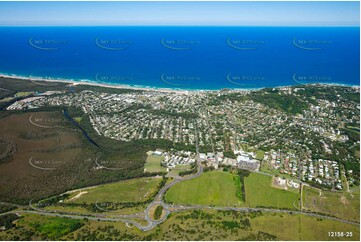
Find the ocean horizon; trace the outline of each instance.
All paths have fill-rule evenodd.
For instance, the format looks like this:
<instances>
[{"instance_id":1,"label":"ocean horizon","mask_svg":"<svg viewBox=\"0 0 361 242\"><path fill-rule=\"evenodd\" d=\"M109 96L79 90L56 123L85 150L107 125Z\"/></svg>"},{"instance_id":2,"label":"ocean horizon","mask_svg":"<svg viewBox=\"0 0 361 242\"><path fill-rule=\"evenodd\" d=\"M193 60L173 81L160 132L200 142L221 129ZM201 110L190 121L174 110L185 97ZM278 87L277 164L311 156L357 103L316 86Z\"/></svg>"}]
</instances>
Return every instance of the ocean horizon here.
<instances>
[{"instance_id":1,"label":"ocean horizon","mask_svg":"<svg viewBox=\"0 0 361 242\"><path fill-rule=\"evenodd\" d=\"M88 82L92 84L122 85L132 87L186 90L251 89L309 84L333 84L353 86L360 86L359 27L191 27L171 27L167 26L141 27L0 27L0 54L0 73L15 76L57 80L67 80L75 82Z\"/></svg>"}]
</instances>

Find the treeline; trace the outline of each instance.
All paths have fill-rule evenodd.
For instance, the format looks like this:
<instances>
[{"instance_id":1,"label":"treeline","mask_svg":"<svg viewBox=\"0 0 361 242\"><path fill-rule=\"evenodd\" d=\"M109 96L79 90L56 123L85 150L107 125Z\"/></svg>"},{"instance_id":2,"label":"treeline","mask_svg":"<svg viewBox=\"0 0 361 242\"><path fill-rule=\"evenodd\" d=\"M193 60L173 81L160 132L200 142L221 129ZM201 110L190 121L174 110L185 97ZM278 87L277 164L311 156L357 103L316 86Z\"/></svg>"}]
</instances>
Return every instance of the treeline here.
<instances>
[{"instance_id":1,"label":"treeline","mask_svg":"<svg viewBox=\"0 0 361 242\"><path fill-rule=\"evenodd\" d=\"M241 195L240 197L242 202L246 202L246 197L245 184L244 179L249 176L251 172L246 170L238 170L238 174L240 181L240 185Z\"/></svg>"},{"instance_id":2,"label":"treeline","mask_svg":"<svg viewBox=\"0 0 361 242\"><path fill-rule=\"evenodd\" d=\"M207 172L215 170L215 167L211 165L212 166L208 166L203 168L203 172Z\"/></svg>"},{"instance_id":3,"label":"treeline","mask_svg":"<svg viewBox=\"0 0 361 242\"><path fill-rule=\"evenodd\" d=\"M245 241L272 241L277 240L277 236L270 234L266 232L258 231L257 234L251 234L247 236L240 239L238 240Z\"/></svg>"},{"instance_id":4,"label":"treeline","mask_svg":"<svg viewBox=\"0 0 361 242\"><path fill-rule=\"evenodd\" d=\"M250 98L254 101L263 104L268 107L283 111L289 114L295 114L302 113L302 111L308 109L310 105L305 101L308 99L300 98L299 98L294 95L290 95L284 94L278 90L273 90L268 90L264 91L254 92L250 94Z\"/></svg>"},{"instance_id":5,"label":"treeline","mask_svg":"<svg viewBox=\"0 0 361 242\"><path fill-rule=\"evenodd\" d=\"M69 90L69 87L67 87L68 83L57 82L48 83L50 82L37 82L46 85L40 85L35 83L28 80L17 79L11 78L0 78L0 88L2 88L13 91L14 92L29 92L33 91L36 92L57 91L65 91Z\"/></svg>"},{"instance_id":6,"label":"treeline","mask_svg":"<svg viewBox=\"0 0 361 242\"><path fill-rule=\"evenodd\" d=\"M0 217L0 227L4 227L6 231L8 229L9 229L16 226L15 225L14 223L13 225L13 221L17 220L19 217L15 214L6 214L1 216Z\"/></svg>"},{"instance_id":7,"label":"treeline","mask_svg":"<svg viewBox=\"0 0 361 242\"><path fill-rule=\"evenodd\" d=\"M152 240L152 234L148 235L144 237L140 237L136 234L126 233L128 232L122 231L121 231L113 226L114 225L107 225L105 226L100 226L93 230L92 231L90 227L81 228L78 233L77 232L75 237L72 233L69 237L70 240L83 241L121 241L119 240L126 241L142 241L140 240L148 241Z\"/></svg>"},{"instance_id":8,"label":"treeline","mask_svg":"<svg viewBox=\"0 0 361 242\"><path fill-rule=\"evenodd\" d=\"M298 94L308 98L313 97L311 96L321 99L325 99L333 102L337 102L340 98L341 95L343 99L345 99L358 103L360 102L360 97L359 93L355 92L350 92L350 88L349 87L337 86L318 85L314 86L299 86L305 89L303 90L298 90Z\"/></svg>"},{"instance_id":9,"label":"treeline","mask_svg":"<svg viewBox=\"0 0 361 242\"><path fill-rule=\"evenodd\" d=\"M163 207L161 206L157 206L154 212L154 219L156 220L160 219L161 216L163 211Z\"/></svg>"},{"instance_id":10,"label":"treeline","mask_svg":"<svg viewBox=\"0 0 361 242\"><path fill-rule=\"evenodd\" d=\"M233 150L227 150L229 151L224 151L223 153L225 157L229 158L236 159L236 155L234 154Z\"/></svg>"},{"instance_id":11,"label":"treeline","mask_svg":"<svg viewBox=\"0 0 361 242\"><path fill-rule=\"evenodd\" d=\"M345 133L349 138L351 140L354 142L360 141L360 132L354 129L346 128L341 128L340 130L344 132L345 132Z\"/></svg>"},{"instance_id":12,"label":"treeline","mask_svg":"<svg viewBox=\"0 0 361 242\"><path fill-rule=\"evenodd\" d=\"M0 202L0 213L4 213L15 209L18 207L12 205L2 204Z\"/></svg>"}]
</instances>

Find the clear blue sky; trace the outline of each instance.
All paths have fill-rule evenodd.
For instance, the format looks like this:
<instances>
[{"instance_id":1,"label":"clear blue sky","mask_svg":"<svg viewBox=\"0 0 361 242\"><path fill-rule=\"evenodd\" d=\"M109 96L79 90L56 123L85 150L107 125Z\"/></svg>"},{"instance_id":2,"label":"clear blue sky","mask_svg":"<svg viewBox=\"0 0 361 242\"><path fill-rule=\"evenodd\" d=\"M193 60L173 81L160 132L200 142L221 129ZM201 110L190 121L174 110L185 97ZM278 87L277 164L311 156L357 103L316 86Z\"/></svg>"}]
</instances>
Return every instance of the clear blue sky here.
<instances>
[{"instance_id":1,"label":"clear blue sky","mask_svg":"<svg viewBox=\"0 0 361 242\"><path fill-rule=\"evenodd\" d=\"M359 26L360 2L0 2L0 26L13 25L213 25L290 26Z\"/></svg>"}]
</instances>

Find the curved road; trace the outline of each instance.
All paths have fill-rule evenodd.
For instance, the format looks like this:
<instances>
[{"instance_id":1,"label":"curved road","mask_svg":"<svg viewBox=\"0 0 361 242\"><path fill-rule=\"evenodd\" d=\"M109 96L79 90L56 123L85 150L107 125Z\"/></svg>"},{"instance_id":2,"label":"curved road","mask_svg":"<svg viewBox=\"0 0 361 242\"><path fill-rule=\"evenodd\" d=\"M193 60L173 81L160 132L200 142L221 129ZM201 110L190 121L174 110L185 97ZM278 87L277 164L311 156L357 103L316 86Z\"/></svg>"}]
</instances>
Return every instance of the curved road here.
<instances>
[{"instance_id":1,"label":"curved road","mask_svg":"<svg viewBox=\"0 0 361 242\"><path fill-rule=\"evenodd\" d=\"M310 212L289 210L266 208L235 207L220 207L196 205L192 206L184 206L167 204L163 202L163 196L169 188L180 182L193 179L201 176L203 172L203 168L201 164L202 161L197 153L197 163L198 169L197 173L182 178L178 177L161 188L153 201L147 207L143 213L124 215L119 215L116 217L105 217L105 215L98 214L86 215L79 213L60 213L57 211L42 210L32 205L30 200L29 206L24 206L16 205L19 209L0 214L1 215L12 213L28 213L71 218L76 219L83 219L85 218L91 220L105 221L126 222L124 223L132 224L143 231L151 230L159 224L165 221L170 213L195 209L212 209L225 211L230 210L241 212L253 212L257 211L266 212L287 213L298 214L314 217L325 219L328 219L348 224L359 225L359 223L330 216ZM149 215L150 209L155 206L162 206L165 211L165 215L159 220L154 220ZM138 218L145 219L148 223L147 225L143 225L131 220L133 218ZM27 207L34 210L17 210L20 209L26 209Z\"/></svg>"}]
</instances>

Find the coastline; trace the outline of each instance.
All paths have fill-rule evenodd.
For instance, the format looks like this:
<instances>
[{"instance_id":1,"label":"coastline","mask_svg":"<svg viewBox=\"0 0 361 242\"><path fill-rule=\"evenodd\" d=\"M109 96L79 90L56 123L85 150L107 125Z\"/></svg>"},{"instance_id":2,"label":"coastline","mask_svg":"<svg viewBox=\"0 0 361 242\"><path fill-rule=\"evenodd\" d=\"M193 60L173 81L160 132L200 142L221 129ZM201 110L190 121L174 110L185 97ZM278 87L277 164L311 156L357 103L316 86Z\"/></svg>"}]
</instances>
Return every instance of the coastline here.
<instances>
[{"instance_id":1,"label":"coastline","mask_svg":"<svg viewBox=\"0 0 361 242\"><path fill-rule=\"evenodd\" d=\"M72 86L82 85L93 86L109 88L122 89L127 89L145 91L151 91L170 92L183 93L187 93L190 91L184 90L180 90L163 88L147 87L136 87L128 85L120 84L114 85L103 83L96 83L91 81L81 80L79 81L67 79L56 79L37 77L31 77L21 76L13 74L6 74L0 73L0 78L16 79L34 82L42 82L47 83L45 82L56 83L67 83ZM38 84L40 83L35 83Z\"/></svg>"},{"instance_id":2,"label":"coastline","mask_svg":"<svg viewBox=\"0 0 361 242\"><path fill-rule=\"evenodd\" d=\"M133 86L124 84L120 84L100 83L85 79L76 80L72 79L58 78L34 77L28 76L23 76L14 74L0 73L0 78L18 79L27 81L36 82L44 82L44 83L48 82L53 83L67 83L72 86L81 85L95 86L100 87L120 89L125 89L145 91L152 91L177 93L181 94L185 94L193 92L212 92L219 91L223 89L228 89L234 91L247 92L262 89L266 87L254 88L230 88L214 89L216 90L210 89L190 89L168 88L162 87L140 86ZM35 83L38 84L40 83Z\"/></svg>"},{"instance_id":3,"label":"coastline","mask_svg":"<svg viewBox=\"0 0 361 242\"><path fill-rule=\"evenodd\" d=\"M356 88L360 89L360 85L354 85L335 83L311 83L292 85L271 87L249 88L245 89L239 88L225 88L213 90L211 89L176 89L160 87L152 87L148 86L144 87L140 86L134 86L122 84L99 83L88 80L76 80L60 78L55 79L53 78L36 77L26 76L22 76L14 74L8 74L0 73L0 78L16 79L21 80L30 81L36 84L46 86L45 82L46 83L67 83L71 86L83 85L90 86L119 89L137 90L142 91L151 91L171 93L186 94L193 92L215 92L227 89L231 91L246 92L254 91L259 90L266 88L279 88L277 89L286 88L302 85L309 86L317 85L332 86L342 86ZM43 82L42 84L35 82Z\"/></svg>"}]
</instances>

